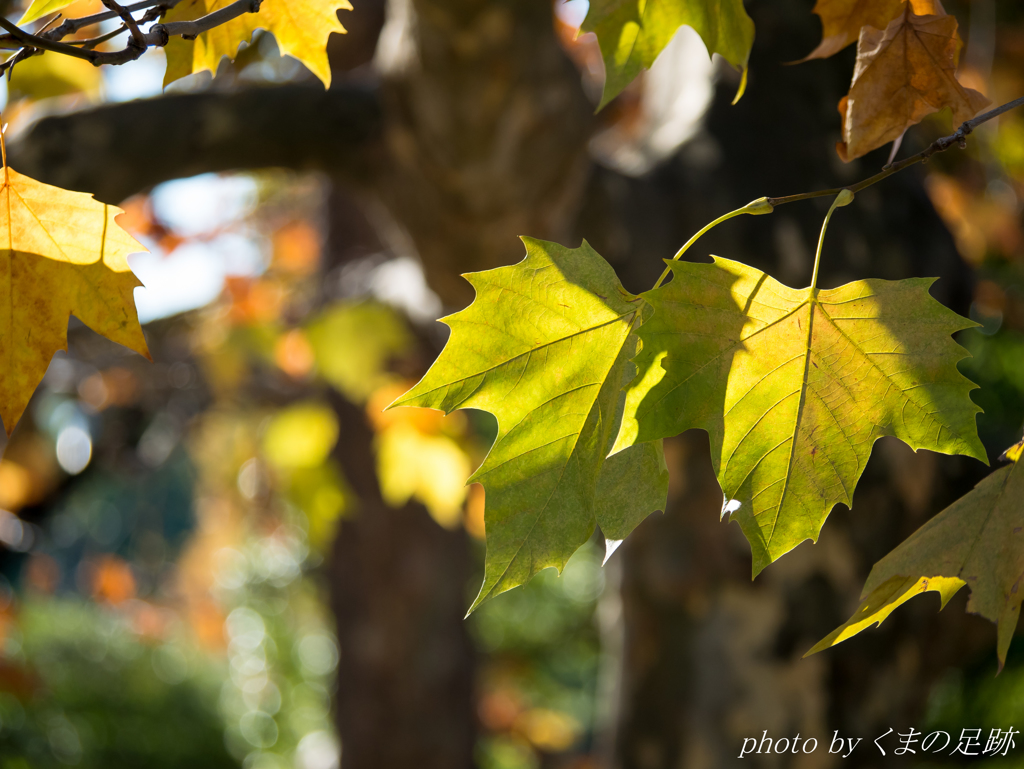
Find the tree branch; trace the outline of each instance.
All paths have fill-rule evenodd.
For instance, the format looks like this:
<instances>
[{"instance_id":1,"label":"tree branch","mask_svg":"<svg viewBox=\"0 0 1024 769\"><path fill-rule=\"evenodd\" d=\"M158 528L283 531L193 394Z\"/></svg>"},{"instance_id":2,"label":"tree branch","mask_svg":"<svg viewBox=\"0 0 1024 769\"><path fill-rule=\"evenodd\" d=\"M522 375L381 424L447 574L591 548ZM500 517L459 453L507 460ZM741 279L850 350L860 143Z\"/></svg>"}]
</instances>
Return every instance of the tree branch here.
<instances>
[{"instance_id":1,"label":"tree branch","mask_svg":"<svg viewBox=\"0 0 1024 769\"><path fill-rule=\"evenodd\" d=\"M144 34L140 29L136 21L130 12L114 0L102 0L104 6L110 11L117 14L131 33L133 39L138 47L146 48L146 39Z\"/></svg>"},{"instance_id":2,"label":"tree branch","mask_svg":"<svg viewBox=\"0 0 1024 769\"><path fill-rule=\"evenodd\" d=\"M966 148L966 137L977 127L1019 106L1024 105L1024 96L1014 100L965 122L951 135L937 139L923 151L898 163L888 165L879 173L855 184L842 187L768 199L769 203L773 206L815 198L838 195L844 189L856 193L883 180L883 179L918 163L925 162L933 155L955 146Z\"/></svg>"},{"instance_id":3,"label":"tree branch","mask_svg":"<svg viewBox=\"0 0 1024 769\"><path fill-rule=\"evenodd\" d=\"M60 40L69 35L77 32L87 26L118 17L116 12L108 10L84 17L67 19L59 26L41 36L56 40ZM178 4L182 0L143 0L135 3L123 6L124 10L130 13L159 6L170 8Z\"/></svg>"},{"instance_id":4,"label":"tree branch","mask_svg":"<svg viewBox=\"0 0 1024 769\"><path fill-rule=\"evenodd\" d=\"M201 34L247 13L257 13L263 0L237 0L231 4L198 19L191 21L170 22L166 24L154 25L161 27L171 36L179 35L186 39L193 39Z\"/></svg>"},{"instance_id":5,"label":"tree branch","mask_svg":"<svg viewBox=\"0 0 1024 769\"><path fill-rule=\"evenodd\" d=\"M138 59L149 47L162 47L167 45L171 37L180 36L186 39L193 39L199 35L245 14L258 12L263 0L238 0L196 20L154 24L147 32L143 33L131 13L142 8L143 3L123 7L113 0L102 0L108 11L104 14L96 14L88 18L91 24L106 18L121 18L133 35L124 49L111 52L97 51L87 47L80 48L63 42L59 38L87 25L83 22L76 27L70 26L66 22L50 32L36 35L26 32L0 14L0 27L9 33L0 43L15 41L26 49L30 56L36 50L43 50L86 60L95 66L123 64Z\"/></svg>"},{"instance_id":6,"label":"tree branch","mask_svg":"<svg viewBox=\"0 0 1024 769\"><path fill-rule=\"evenodd\" d=\"M230 94L211 92L167 96L106 106L64 116L44 118L9 148L11 166L35 179L66 188L91 192L101 201L113 204L164 181L211 172L279 167L300 171L316 170L359 183L371 179L381 161L381 113L376 90L339 86L325 92L321 87L292 85L248 90Z\"/></svg>"},{"instance_id":7,"label":"tree branch","mask_svg":"<svg viewBox=\"0 0 1024 769\"><path fill-rule=\"evenodd\" d=\"M78 58L86 59L92 61L94 53L81 50L73 46L45 38L36 36L26 32L0 14L0 27L8 31L11 37L24 47L51 51Z\"/></svg>"}]
</instances>

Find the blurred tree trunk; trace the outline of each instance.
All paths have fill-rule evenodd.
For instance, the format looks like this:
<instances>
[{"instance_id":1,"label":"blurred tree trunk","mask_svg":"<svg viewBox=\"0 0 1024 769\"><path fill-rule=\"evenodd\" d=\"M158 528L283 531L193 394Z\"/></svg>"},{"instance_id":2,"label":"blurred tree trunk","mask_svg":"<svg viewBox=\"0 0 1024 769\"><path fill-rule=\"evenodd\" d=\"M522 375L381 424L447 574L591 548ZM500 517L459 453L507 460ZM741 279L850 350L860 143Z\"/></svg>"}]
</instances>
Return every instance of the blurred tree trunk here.
<instances>
[{"instance_id":1,"label":"blurred tree trunk","mask_svg":"<svg viewBox=\"0 0 1024 769\"><path fill-rule=\"evenodd\" d=\"M489 0L403 0L394 3L376 55L384 70L382 164L367 186L387 207L394 232L382 234L395 252L407 238L423 263L430 284L449 308L470 302L473 294L459 274L519 261L523 252L518 234L566 238L584 189L590 108L580 90L579 77L556 41L549 2L493 2ZM359 409L339 403L345 439L340 458L361 500L358 516L342 525L335 548L332 587L341 650L337 707L344 769L455 769L472 766L475 731L473 675L474 657L464 618L471 572L469 544L464 530L444 531L419 504L392 511L380 498L372 456L372 436ZM432 361L438 350L424 343L423 362ZM337 236L344 237L344 223L336 223Z\"/></svg>"},{"instance_id":2,"label":"blurred tree trunk","mask_svg":"<svg viewBox=\"0 0 1024 769\"><path fill-rule=\"evenodd\" d=\"M431 286L448 308L459 309L473 300L473 291L460 274L518 262L526 254L519 235L564 240L569 236L584 190L589 164L586 147L592 121L592 108L582 93L580 77L555 37L551 0L392 0L376 58L384 75L383 101L386 160L371 186L413 242Z\"/></svg>"},{"instance_id":3,"label":"blurred tree trunk","mask_svg":"<svg viewBox=\"0 0 1024 769\"><path fill-rule=\"evenodd\" d=\"M450 532L437 524L420 504L410 503L401 509L390 508L380 496L372 447L373 434L361 409L339 397L335 399L345 433L336 452L360 501L355 517L344 521L336 538L331 569L332 605L336 618L341 655L338 674L337 719L342 745L342 764L346 769L415 767L425 769L467 769L471 766L476 729L473 698L474 653L464 620L467 584L473 569L467 534L460 528Z\"/></svg>"}]
</instances>

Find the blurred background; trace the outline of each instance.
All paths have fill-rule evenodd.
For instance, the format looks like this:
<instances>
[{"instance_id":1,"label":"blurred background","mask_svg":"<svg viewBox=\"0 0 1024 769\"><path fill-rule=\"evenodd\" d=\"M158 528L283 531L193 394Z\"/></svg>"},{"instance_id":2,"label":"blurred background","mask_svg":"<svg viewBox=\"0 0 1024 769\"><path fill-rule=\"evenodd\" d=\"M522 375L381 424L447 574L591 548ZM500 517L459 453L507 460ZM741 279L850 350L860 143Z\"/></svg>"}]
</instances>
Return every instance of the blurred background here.
<instances>
[{"instance_id":1,"label":"blurred background","mask_svg":"<svg viewBox=\"0 0 1024 769\"><path fill-rule=\"evenodd\" d=\"M25 60L3 86L12 167L44 181L86 191L126 209L119 222L151 250L129 260L146 287L135 294L154 360L151 364L71 321L69 353L57 355L0 461L0 769L158 767L504 769L693 769L734 765L745 736L876 737L891 729L1024 728L1024 643L1011 649L1008 667L995 678L994 626L964 613L966 590L939 615L935 597L915 599L879 628L805 661L802 653L849 616L871 564L989 472L977 461L913 451L888 438L877 445L852 507L834 511L817 545L803 544L751 583L749 548L737 527L718 523L721 498L702 433L666 441L671 480L669 509L646 520L604 567L597 539L578 551L560 577L550 570L462 619L481 578L484 547L483 490L464 486L496 432L489 414L381 410L423 373L446 341L439 317L473 300L459 274L520 261L523 234L576 246L585 236L635 292L649 287L675 249L704 223L757 197L807 191L863 179L886 162L887 147L846 166L837 159L838 101L848 88L855 51L794 67L821 35L810 0L750 0L757 31L746 96L730 107L738 76L684 27L656 64L598 116L593 114L604 72L593 35L575 36L588 4L583 0L352 0L356 10L338 13L349 34L330 38L334 82L329 92L262 33L233 62L162 89L163 52L105 70L51 53ZM973 354L960 367L978 385L979 427L992 459L1022 435L1024 415L1024 111L985 124L962 152L952 151L863 192L831 224L821 275L828 287L863 277L939 276L932 294L981 325L957 338ZM759 266L790 285L806 285L826 202L812 201L722 225L689 252L694 260L715 253ZM1024 94L1024 6L992 0L949 1L965 41L960 78L998 104ZM822 748L813 754L745 758L760 767L831 767L840 762ZM941 112L907 133L904 157L952 129ZM885 765L947 766L951 756L886 756ZM95 12L100 2L79 0L68 16ZM843 765L879 766L866 749ZM1024 745L999 764L1024 765Z\"/></svg>"}]
</instances>

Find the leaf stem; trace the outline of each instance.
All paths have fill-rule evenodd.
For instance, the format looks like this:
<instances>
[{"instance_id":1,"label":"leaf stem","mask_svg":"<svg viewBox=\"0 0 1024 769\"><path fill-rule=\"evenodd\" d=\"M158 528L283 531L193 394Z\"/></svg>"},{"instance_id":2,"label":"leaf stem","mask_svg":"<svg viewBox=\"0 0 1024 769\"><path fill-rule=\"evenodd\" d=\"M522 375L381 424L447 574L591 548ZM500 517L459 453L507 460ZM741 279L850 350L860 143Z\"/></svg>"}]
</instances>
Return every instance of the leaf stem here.
<instances>
[{"instance_id":1,"label":"leaf stem","mask_svg":"<svg viewBox=\"0 0 1024 769\"><path fill-rule=\"evenodd\" d=\"M825 234L831 217L836 208L848 205L853 201L854 195L849 189L843 189L837 195L827 213L824 221L822 227L817 248L810 287L812 298L816 297L817 291L816 285L818 277L820 262Z\"/></svg>"},{"instance_id":2,"label":"leaf stem","mask_svg":"<svg viewBox=\"0 0 1024 769\"><path fill-rule=\"evenodd\" d=\"M678 261L689 248L702 236L717 225L734 217L744 214L758 215L770 213L773 208L767 198L759 198L738 209L721 216L702 228L687 241L672 258L672 261ZM667 265L651 290L658 288L670 274L671 268Z\"/></svg>"}]
</instances>

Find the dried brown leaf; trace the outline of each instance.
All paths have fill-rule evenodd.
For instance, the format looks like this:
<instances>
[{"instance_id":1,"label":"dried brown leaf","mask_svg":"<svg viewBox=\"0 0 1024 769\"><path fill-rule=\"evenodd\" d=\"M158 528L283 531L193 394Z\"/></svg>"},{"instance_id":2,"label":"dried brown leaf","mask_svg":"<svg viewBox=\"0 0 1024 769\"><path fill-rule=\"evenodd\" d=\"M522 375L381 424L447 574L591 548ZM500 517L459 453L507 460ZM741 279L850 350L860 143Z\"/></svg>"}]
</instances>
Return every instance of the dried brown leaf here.
<instances>
[{"instance_id":1,"label":"dried brown leaf","mask_svg":"<svg viewBox=\"0 0 1024 769\"><path fill-rule=\"evenodd\" d=\"M865 26L882 29L902 11L905 0L817 0L813 12L820 17L823 29L821 43L801 61L829 57L858 40L861 28ZM939 0L911 0L911 6L917 15L946 14Z\"/></svg>"},{"instance_id":2,"label":"dried brown leaf","mask_svg":"<svg viewBox=\"0 0 1024 769\"><path fill-rule=\"evenodd\" d=\"M975 116L990 101L980 93L963 86L955 76L961 45L955 16L933 14L919 15L907 4L902 14L888 24L884 31L868 27L862 28L858 44L857 62L850 91L838 104L843 120L843 140L836 145L840 157L847 162L893 140L928 115L947 107L951 108L955 125Z\"/></svg>"}]
</instances>

